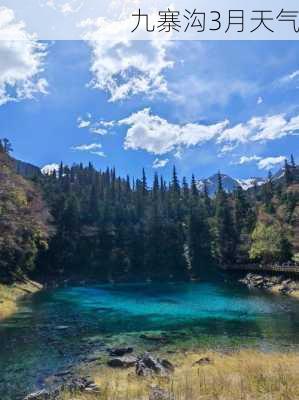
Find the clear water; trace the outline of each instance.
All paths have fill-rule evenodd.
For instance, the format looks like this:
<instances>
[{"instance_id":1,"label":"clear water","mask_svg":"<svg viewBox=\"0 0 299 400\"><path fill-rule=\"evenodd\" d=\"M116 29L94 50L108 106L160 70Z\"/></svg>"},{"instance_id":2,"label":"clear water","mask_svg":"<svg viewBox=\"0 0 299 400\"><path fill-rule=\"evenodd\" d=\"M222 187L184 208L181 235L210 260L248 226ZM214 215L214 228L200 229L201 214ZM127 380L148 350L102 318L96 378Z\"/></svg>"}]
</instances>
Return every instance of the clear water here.
<instances>
[{"instance_id":1,"label":"clear water","mask_svg":"<svg viewBox=\"0 0 299 400\"><path fill-rule=\"evenodd\" d=\"M250 291L242 286L219 283L188 283L184 284L146 284L102 285L86 287L67 287L39 293L21 303L20 311L12 317L0 323L0 400L20 399L25 394L42 386L44 378L81 360L90 352L101 350L105 351L105 347L120 344L132 345L138 353L147 350L157 351L185 349L201 346L206 346L221 349L243 346L256 346L267 351L274 349L285 350L299 347L299 304L296 300L264 293L260 291ZM147 341L139 337L143 333L150 335L165 335L168 339L167 343L160 344Z\"/></svg>"}]
</instances>

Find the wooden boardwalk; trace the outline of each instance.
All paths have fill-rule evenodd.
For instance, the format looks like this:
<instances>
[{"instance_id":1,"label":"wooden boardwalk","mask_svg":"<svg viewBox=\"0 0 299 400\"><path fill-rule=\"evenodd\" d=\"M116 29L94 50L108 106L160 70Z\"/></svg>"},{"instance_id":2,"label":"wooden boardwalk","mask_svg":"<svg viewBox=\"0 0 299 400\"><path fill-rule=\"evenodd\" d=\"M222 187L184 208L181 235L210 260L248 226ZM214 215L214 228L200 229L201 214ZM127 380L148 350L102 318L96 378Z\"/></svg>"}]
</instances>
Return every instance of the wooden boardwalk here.
<instances>
[{"instance_id":1,"label":"wooden boardwalk","mask_svg":"<svg viewBox=\"0 0 299 400\"><path fill-rule=\"evenodd\" d=\"M299 265L271 265L249 264L235 264L237 265L233 265L223 266L221 268L222 270L233 271L266 272L273 272L293 274L299 275Z\"/></svg>"}]
</instances>

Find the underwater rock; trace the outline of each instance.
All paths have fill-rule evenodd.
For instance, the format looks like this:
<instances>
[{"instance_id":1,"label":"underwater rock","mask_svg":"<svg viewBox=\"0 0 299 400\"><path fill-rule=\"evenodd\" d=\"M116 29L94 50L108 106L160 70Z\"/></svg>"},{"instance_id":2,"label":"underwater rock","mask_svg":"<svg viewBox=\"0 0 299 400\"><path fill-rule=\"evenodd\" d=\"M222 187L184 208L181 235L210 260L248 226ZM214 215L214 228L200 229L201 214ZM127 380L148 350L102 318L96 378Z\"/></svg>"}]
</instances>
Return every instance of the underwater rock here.
<instances>
[{"instance_id":1,"label":"underwater rock","mask_svg":"<svg viewBox=\"0 0 299 400\"><path fill-rule=\"evenodd\" d=\"M136 362L137 362L137 358L133 356L125 356L121 357L115 357L108 360L107 365L113 368L128 368L134 366L135 366Z\"/></svg>"},{"instance_id":2,"label":"underwater rock","mask_svg":"<svg viewBox=\"0 0 299 400\"><path fill-rule=\"evenodd\" d=\"M65 330L69 328L69 326L63 325L59 325L54 328L57 330Z\"/></svg>"},{"instance_id":3,"label":"underwater rock","mask_svg":"<svg viewBox=\"0 0 299 400\"><path fill-rule=\"evenodd\" d=\"M131 347L115 347L117 348L108 349L109 355L115 357L121 357L125 355L133 352L133 348Z\"/></svg>"},{"instance_id":4,"label":"underwater rock","mask_svg":"<svg viewBox=\"0 0 299 400\"><path fill-rule=\"evenodd\" d=\"M143 334L139 336L141 337L140 338L144 340L155 342L165 343L166 342L169 340L166 336L161 336L163 335L158 336Z\"/></svg>"},{"instance_id":5,"label":"underwater rock","mask_svg":"<svg viewBox=\"0 0 299 400\"><path fill-rule=\"evenodd\" d=\"M55 373L54 376L59 377L68 376L66 375L70 375L73 373L69 370L65 370L67 371L63 371Z\"/></svg>"}]
</instances>

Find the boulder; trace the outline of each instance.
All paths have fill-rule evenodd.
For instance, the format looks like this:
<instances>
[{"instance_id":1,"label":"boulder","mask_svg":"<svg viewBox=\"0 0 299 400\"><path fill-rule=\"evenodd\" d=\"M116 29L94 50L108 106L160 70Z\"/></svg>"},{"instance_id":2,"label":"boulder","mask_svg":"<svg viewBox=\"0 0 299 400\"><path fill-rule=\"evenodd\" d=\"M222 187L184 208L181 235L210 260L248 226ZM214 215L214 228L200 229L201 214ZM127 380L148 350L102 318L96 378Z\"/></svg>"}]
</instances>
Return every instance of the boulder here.
<instances>
[{"instance_id":1,"label":"boulder","mask_svg":"<svg viewBox=\"0 0 299 400\"><path fill-rule=\"evenodd\" d=\"M285 279L281 276L261 276L256 274L248 273L245 278L240 280L240 282L244 283L250 288L260 288L269 290L283 294L287 295L292 293L293 291L297 289L297 283L291 279Z\"/></svg>"},{"instance_id":2,"label":"boulder","mask_svg":"<svg viewBox=\"0 0 299 400\"><path fill-rule=\"evenodd\" d=\"M203 357L201 358L195 362L194 361L194 365L207 365L212 363L212 360L208 357Z\"/></svg>"},{"instance_id":3,"label":"boulder","mask_svg":"<svg viewBox=\"0 0 299 400\"><path fill-rule=\"evenodd\" d=\"M67 382L60 385L54 389L48 391L46 390L42 390L28 395L22 400L56 400L60 399L61 393L66 390L72 393L78 392L91 393L100 393L100 387L95 384L93 380L89 377L76 377L71 379Z\"/></svg>"},{"instance_id":4,"label":"boulder","mask_svg":"<svg viewBox=\"0 0 299 400\"><path fill-rule=\"evenodd\" d=\"M173 364L168 360L166 359L162 359L161 361L161 365L163 366L166 371L170 372L174 372L175 368Z\"/></svg>"},{"instance_id":5,"label":"boulder","mask_svg":"<svg viewBox=\"0 0 299 400\"><path fill-rule=\"evenodd\" d=\"M127 368L135 366L135 365L137 362L137 358L133 356L124 356L122 357L116 357L112 358L107 362L108 366L112 367L113 368Z\"/></svg>"},{"instance_id":6,"label":"boulder","mask_svg":"<svg viewBox=\"0 0 299 400\"><path fill-rule=\"evenodd\" d=\"M89 377L77 377L72 379L65 385L64 385L63 389L66 389L70 391L71 392L84 391L88 388L93 388L96 386L93 380Z\"/></svg>"},{"instance_id":7,"label":"boulder","mask_svg":"<svg viewBox=\"0 0 299 400\"><path fill-rule=\"evenodd\" d=\"M84 388L84 393L92 393L96 394L97 393L101 393L101 390L99 386L94 383L93 383L88 386Z\"/></svg>"},{"instance_id":8,"label":"boulder","mask_svg":"<svg viewBox=\"0 0 299 400\"><path fill-rule=\"evenodd\" d=\"M148 353L147 353L138 359L138 360L136 364L136 374L140 376L146 376L152 374L165 375L169 373L174 371L174 366L167 360L162 360L162 361L154 357Z\"/></svg>"}]
</instances>

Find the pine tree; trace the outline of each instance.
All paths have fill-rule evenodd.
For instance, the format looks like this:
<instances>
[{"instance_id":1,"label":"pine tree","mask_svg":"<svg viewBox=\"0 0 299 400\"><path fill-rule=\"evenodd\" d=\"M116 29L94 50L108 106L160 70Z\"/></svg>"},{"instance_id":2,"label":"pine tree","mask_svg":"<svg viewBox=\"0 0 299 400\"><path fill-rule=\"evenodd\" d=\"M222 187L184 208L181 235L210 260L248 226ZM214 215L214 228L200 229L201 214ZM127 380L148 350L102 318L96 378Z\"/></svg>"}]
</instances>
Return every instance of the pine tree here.
<instances>
[{"instance_id":1,"label":"pine tree","mask_svg":"<svg viewBox=\"0 0 299 400\"><path fill-rule=\"evenodd\" d=\"M284 168L285 172L285 182L287 186L292 182L292 176L291 169L288 163L287 159L285 159L285 164Z\"/></svg>"},{"instance_id":2,"label":"pine tree","mask_svg":"<svg viewBox=\"0 0 299 400\"><path fill-rule=\"evenodd\" d=\"M215 201L215 208L216 206L215 215L215 252L219 262L223 264L232 263L235 261L236 239L236 235L235 228L232 215L231 208L227 195L223 189L221 173L219 171L218 176L218 188Z\"/></svg>"},{"instance_id":3,"label":"pine tree","mask_svg":"<svg viewBox=\"0 0 299 400\"><path fill-rule=\"evenodd\" d=\"M211 242L209 226L206 213L202 204L193 204L190 210L190 214L188 226L189 227L188 236L189 253L191 264L192 270L192 274L199 277L206 273L209 267L211 260Z\"/></svg>"},{"instance_id":4,"label":"pine tree","mask_svg":"<svg viewBox=\"0 0 299 400\"><path fill-rule=\"evenodd\" d=\"M64 172L64 167L62 161L61 162L59 167L58 176L60 181L62 180Z\"/></svg>"},{"instance_id":5,"label":"pine tree","mask_svg":"<svg viewBox=\"0 0 299 400\"><path fill-rule=\"evenodd\" d=\"M252 231L255 221L255 216L251 206L244 191L241 186L238 186L234 193L234 216L235 228L236 238L235 236L236 244L236 257L238 261L247 262L249 254L250 234Z\"/></svg>"},{"instance_id":6,"label":"pine tree","mask_svg":"<svg viewBox=\"0 0 299 400\"><path fill-rule=\"evenodd\" d=\"M196 198L197 196L198 198L199 193L196 182L195 177L192 173L191 188L191 192L192 196Z\"/></svg>"},{"instance_id":7,"label":"pine tree","mask_svg":"<svg viewBox=\"0 0 299 400\"><path fill-rule=\"evenodd\" d=\"M212 208L210 196L209 197L208 185L206 181L206 180L204 181L203 196L205 208L206 213L208 217L210 217L212 213Z\"/></svg>"},{"instance_id":8,"label":"pine tree","mask_svg":"<svg viewBox=\"0 0 299 400\"><path fill-rule=\"evenodd\" d=\"M8 138L4 138L1 140L1 144L0 148L5 154L9 155L13 150L11 143Z\"/></svg>"},{"instance_id":9,"label":"pine tree","mask_svg":"<svg viewBox=\"0 0 299 400\"><path fill-rule=\"evenodd\" d=\"M171 189L174 194L178 196L180 195L180 186L175 166L173 166L173 172L172 176Z\"/></svg>"},{"instance_id":10,"label":"pine tree","mask_svg":"<svg viewBox=\"0 0 299 400\"><path fill-rule=\"evenodd\" d=\"M183 195L184 201L186 201L188 199L189 195L189 188L188 183L186 177L183 177L182 183Z\"/></svg>"},{"instance_id":11,"label":"pine tree","mask_svg":"<svg viewBox=\"0 0 299 400\"><path fill-rule=\"evenodd\" d=\"M147 184L147 180L145 172L145 170L143 167L142 172L142 193L144 198L146 198L148 190Z\"/></svg>"}]
</instances>

